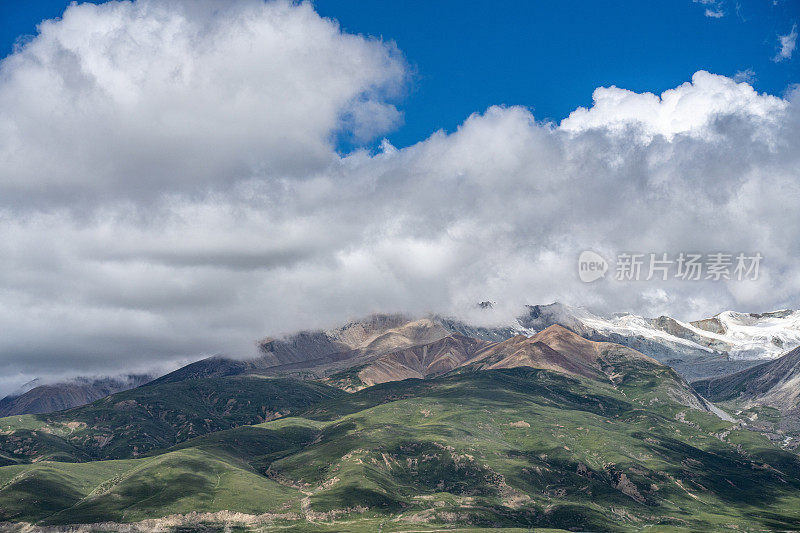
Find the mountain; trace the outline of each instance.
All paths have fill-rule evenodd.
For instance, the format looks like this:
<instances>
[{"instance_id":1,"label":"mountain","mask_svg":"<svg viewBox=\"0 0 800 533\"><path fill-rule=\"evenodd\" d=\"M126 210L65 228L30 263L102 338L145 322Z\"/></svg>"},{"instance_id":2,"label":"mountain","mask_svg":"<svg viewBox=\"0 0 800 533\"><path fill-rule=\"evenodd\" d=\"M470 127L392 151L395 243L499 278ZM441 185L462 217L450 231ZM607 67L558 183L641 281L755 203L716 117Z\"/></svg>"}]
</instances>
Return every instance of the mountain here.
<instances>
[{"instance_id":1,"label":"mountain","mask_svg":"<svg viewBox=\"0 0 800 533\"><path fill-rule=\"evenodd\" d=\"M691 326L703 332L709 343L726 343L729 347L728 352L733 359L774 359L800 345L800 311L782 310L768 313L740 313L732 311L723 312L709 319L692 322Z\"/></svg>"},{"instance_id":2,"label":"mountain","mask_svg":"<svg viewBox=\"0 0 800 533\"><path fill-rule=\"evenodd\" d=\"M579 369L594 369L591 376L526 366L492 369L481 367L480 362L502 362L515 353L510 346L437 377L386 382L349 394L326 388L332 394L270 421L212 432L130 459L69 463L52 460L27 461L0 467L0 518L13 528L95 523L106 529L152 530L283 529L298 531L423 531L462 528L487 531L503 528L608 531L651 530L688 531L745 530L796 530L800 525L800 456L779 449L761 436L703 410L691 409L669 396L675 373L646 357L616 347L585 343L555 327L522 351L559 350ZM191 400L216 396L202 383L216 379L180 382L184 390L160 389L182 415L203 418L208 404ZM272 399L291 399L297 380L276 381ZM40 428L24 434L22 440L42 441L54 435ZM248 389L235 377L226 377L233 399L245 400L234 389ZM14 436L17 417L0 420L6 436ZM230 398L220 393L213 409L226 405ZM84 428L73 426L77 442ZM140 387L157 391L166 384ZM182 400L199 386L199 395Z\"/></svg>"},{"instance_id":3,"label":"mountain","mask_svg":"<svg viewBox=\"0 0 800 533\"><path fill-rule=\"evenodd\" d=\"M735 337L728 315L694 325L662 317L653 321L630 316L607 319L559 306L532 307L516 327L480 328L436 317L417 319L396 315L377 315L328 331L314 331L262 342L262 356L244 361L215 357L185 367L146 384L78 407L51 413L0 418L0 522L0 530L103 522L102 528L138 531L216 529L356 530L420 530L466 528L555 528L565 530L797 530L800 526L800 456L784 449L797 398L800 349L735 375L696 382L692 385L659 358L686 357L694 350L724 358L719 336ZM760 325L792 315L751 317ZM705 393L718 400L735 418L703 398ZM637 344L653 350L646 354L633 348Z\"/></svg>"},{"instance_id":4,"label":"mountain","mask_svg":"<svg viewBox=\"0 0 800 533\"><path fill-rule=\"evenodd\" d=\"M559 325L553 325L531 337L519 335L487 348L468 364L477 369L493 369L527 367L551 370L567 374L609 383L613 386L623 385L628 381L640 379L645 375L658 378L647 393L648 397L657 399L663 395L682 405L714 413L724 419L732 420L729 416L712 405L693 390L686 381L671 368L640 352L615 343L590 341Z\"/></svg>"},{"instance_id":5,"label":"mountain","mask_svg":"<svg viewBox=\"0 0 800 533\"><path fill-rule=\"evenodd\" d=\"M501 368L515 368L521 366L554 370L568 374L578 375L595 379L606 376L603 371L604 363L603 357L607 351L603 348L613 346L608 343L592 342L559 325L553 325L531 337L519 335L493 346L480 355L476 365L480 368L496 369ZM636 351L619 346L621 351L647 364L658 364L656 361Z\"/></svg>"},{"instance_id":6,"label":"mountain","mask_svg":"<svg viewBox=\"0 0 800 533\"><path fill-rule=\"evenodd\" d=\"M448 336L451 332L439 322L431 319L413 319L400 315L372 315L363 320L351 322L342 327L326 331L303 331L283 339L266 339L260 343L261 355L253 359L236 360L220 356L211 357L188 365L159 378L156 383L173 382L204 377L215 377L248 374L277 375L298 375L311 378L316 378L328 375L338 370L349 368L366 360L389 352L436 341Z\"/></svg>"},{"instance_id":7,"label":"mountain","mask_svg":"<svg viewBox=\"0 0 800 533\"><path fill-rule=\"evenodd\" d=\"M156 380L160 383L206 378L254 374L318 379L342 374L333 380L353 390L366 385L404 377L427 377L441 373L435 364L431 367L415 353L388 355L394 352L411 350L452 337L460 336L497 343L521 334L530 336L555 324L563 326L588 339L624 345L670 365L686 378L691 380L728 374L754 366L762 359L774 358L800 344L800 312L787 310L760 314L725 312L710 318L686 323L664 316L652 319L626 314L603 318L586 310L556 303L528 307L526 312L513 323L491 327L480 327L447 317L431 316L420 319L397 314L376 314L327 331L305 331L280 339L268 338L260 343L260 357L245 360L216 356L192 363ZM35 386L29 391L23 390L0 401L0 415L49 412L74 407L144 383L149 378L142 376L131 376L127 378L79 379L53 385ZM360 381L353 369L361 364L366 381ZM458 348L446 352L460 362L463 355ZM484 301L479 307L491 313L493 306ZM377 372L373 377L367 377L368 367ZM379 364L371 362L385 355Z\"/></svg>"},{"instance_id":8,"label":"mountain","mask_svg":"<svg viewBox=\"0 0 800 533\"><path fill-rule=\"evenodd\" d=\"M48 413L84 405L114 393L134 388L150 381L154 378L149 375L127 375L129 376L97 378L80 377L72 380L53 384L37 385L37 380L26 386L24 391L10 395L0 400L0 417L15 415Z\"/></svg>"},{"instance_id":9,"label":"mountain","mask_svg":"<svg viewBox=\"0 0 800 533\"><path fill-rule=\"evenodd\" d=\"M330 375L325 382L351 392L376 384L413 378L431 378L465 366L481 369L492 369L526 367L552 370L568 374L614 383L624 375L631 375L645 370L660 374L661 384L670 383L673 399L680 399L680 403L697 409L708 410L714 408L693 391L686 381L667 366L635 350L615 343L590 341L559 325L552 325L530 337L518 334L499 343L453 334L432 342L389 352L379 351L382 355L363 356L350 368Z\"/></svg>"},{"instance_id":10,"label":"mountain","mask_svg":"<svg viewBox=\"0 0 800 533\"><path fill-rule=\"evenodd\" d=\"M266 339L260 343L261 356L250 359L235 359L218 355L192 363L154 380L148 376L129 376L125 378L105 378L101 379L77 378L68 382L38 386L31 382L27 389L0 400L0 416L47 413L83 405L117 392L133 388L153 380L154 384L172 383L196 379L248 375L297 376L307 378L323 377L352 367L393 351L401 351L440 341L453 334L451 342L460 335L464 338L468 336L484 340L502 340L515 333L511 328L488 328L474 327L452 319L432 318L414 319L398 314L378 314L326 331L304 331L282 339ZM413 368L391 370L388 358L381 361L387 365L383 373L367 380L371 384L387 380L430 376L452 369L446 365L435 364L427 371L418 366L424 362L410 363Z\"/></svg>"},{"instance_id":11,"label":"mountain","mask_svg":"<svg viewBox=\"0 0 800 533\"><path fill-rule=\"evenodd\" d=\"M344 392L323 384L292 379L269 379L257 376L229 376L218 378L206 378L170 383L153 383L109 396L84 406L43 415L14 416L0 419L0 464L48 460L71 461L86 461L137 457L156 449L167 448L194 437L243 425L259 423L292 413L322 400L339 397Z\"/></svg>"},{"instance_id":12,"label":"mountain","mask_svg":"<svg viewBox=\"0 0 800 533\"><path fill-rule=\"evenodd\" d=\"M457 368L493 344L492 342L465 336L460 334L452 334L433 342L412 346L379 355L366 362L355 367L332 375L326 381L349 391L353 391L376 384L413 378L426 378L443 374Z\"/></svg>"},{"instance_id":13,"label":"mountain","mask_svg":"<svg viewBox=\"0 0 800 533\"><path fill-rule=\"evenodd\" d=\"M779 345L789 348L800 343L800 314L788 311L749 316L725 312L711 319L694 324L681 322L668 317L648 319L632 315L620 315L604 319L586 310L557 304L530 307L515 323L490 327L481 327L441 316L418 318L397 314L377 314L328 330L303 331L283 338L268 338L260 343L260 356L242 361L218 355L198 361L159 378L156 382L176 382L181 380L249 374L294 376L311 379L330 378L351 390L392 379L437 375L436 366L429 371L419 348L452 337L446 344L456 345L458 336L496 343L521 334L530 336L553 325L560 325L588 339L626 346L672 366L688 379L732 373L759 363L743 357L773 357ZM463 361L462 349L445 347L445 351L456 360ZM435 353L443 347L427 347ZM492 306L485 306L488 313Z\"/></svg>"},{"instance_id":14,"label":"mountain","mask_svg":"<svg viewBox=\"0 0 800 533\"><path fill-rule=\"evenodd\" d=\"M785 355L777 359L731 375L695 381L692 385L701 394L716 402L722 402L740 415L748 426L755 430L763 432L775 440L788 447L797 448L800 444L800 348L796 348Z\"/></svg>"},{"instance_id":15,"label":"mountain","mask_svg":"<svg viewBox=\"0 0 800 533\"><path fill-rule=\"evenodd\" d=\"M778 359L766 362L752 368L727 376L699 380L693 383L696 390L701 391L709 397L717 401L741 400L748 401L760 401L782 410L797 408L800 401L800 348L796 348Z\"/></svg>"},{"instance_id":16,"label":"mountain","mask_svg":"<svg viewBox=\"0 0 800 533\"><path fill-rule=\"evenodd\" d=\"M613 342L633 348L673 367L688 379L728 374L753 366L765 359L773 359L800 345L800 312L787 310L761 314L747 314L728 311L707 319L690 322L683 322L667 316L650 319L630 314L619 314L605 319L584 309L556 303L551 305L529 306L527 314L519 318L520 325L528 331L539 331L553 324L559 324L589 339Z\"/></svg>"},{"instance_id":17,"label":"mountain","mask_svg":"<svg viewBox=\"0 0 800 533\"><path fill-rule=\"evenodd\" d=\"M560 326L552 326L530 338L520 335L499 343L454 334L422 345L404 347L411 342L424 342L441 335L442 331L434 322L423 320L409 322L376 335L359 336L355 341L364 345L356 366L328 377L325 384L288 378L271 379L256 375L232 375L167 381L157 380L135 389L112 395L88 405L33 418L8 419L12 434L0 434L0 450L10 462L49 459L82 461L136 457L156 449L168 447L193 437L242 425L252 424L283 416L319 401L340 396L343 392L328 385L351 391L386 382L438 376L455 370L468 371L525 367L548 370L601 382L605 386L618 387L647 375L656 382L640 395L656 402L665 398L690 408L714 413L724 419L731 419L703 399L672 369L639 352L620 345L589 341ZM48 434L46 439L30 438L36 432ZM362 363L363 353L372 354Z\"/></svg>"}]
</instances>

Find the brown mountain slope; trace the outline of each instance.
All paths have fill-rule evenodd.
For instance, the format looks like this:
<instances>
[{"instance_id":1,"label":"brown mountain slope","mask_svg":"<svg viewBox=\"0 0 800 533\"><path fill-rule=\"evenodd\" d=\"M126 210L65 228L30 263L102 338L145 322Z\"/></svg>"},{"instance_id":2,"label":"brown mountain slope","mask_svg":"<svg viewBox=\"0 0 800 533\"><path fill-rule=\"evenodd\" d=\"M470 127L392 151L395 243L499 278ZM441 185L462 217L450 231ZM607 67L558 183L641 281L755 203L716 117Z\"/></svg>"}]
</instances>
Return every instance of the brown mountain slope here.
<instances>
[{"instance_id":1,"label":"brown mountain slope","mask_svg":"<svg viewBox=\"0 0 800 533\"><path fill-rule=\"evenodd\" d=\"M376 384L413 378L433 377L462 367L466 371L527 367L544 369L595 380L624 389L638 388L637 396L655 401L667 398L692 408L715 412L722 417L726 416L702 398L671 368L635 350L614 343L590 341L563 327L554 324L532 337L519 335L498 343L494 343L456 334L425 344L388 352L378 356L367 357L362 363L331 375L326 381L330 384L351 391L358 390Z\"/></svg>"},{"instance_id":2,"label":"brown mountain slope","mask_svg":"<svg viewBox=\"0 0 800 533\"><path fill-rule=\"evenodd\" d=\"M373 315L363 320L352 322L342 327L327 331L313 331L301 332L284 339L266 339L260 345L262 356L257 363L265 368L281 366L298 365L312 366L318 361L342 359L341 354L345 354L358 350L378 351L382 348L390 349L428 342L444 337L448 332L429 320L420 320L414 321L401 315Z\"/></svg>"},{"instance_id":3,"label":"brown mountain slope","mask_svg":"<svg viewBox=\"0 0 800 533\"><path fill-rule=\"evenodd\" d=\"M271 374L290 373L301 371L306 371L317 377L328 375L339 370L361 365L382 355L436 342L448 336L449 332L439 323L429 319L420 319L401 323L390 328L380 327L367 332L358 331L358 335L352 335L349 331L343 332L344 328L321 334L334 341L337 349L323 355L317 355L309 349L308 345L298 341L300 336L294 336L288 341L270 344L270 350L262 361L267 361L269 365L262 369ZM268 357L273 356L283 350L288 342L292 342L296 353L303 355L297 362L273 365ZM355 323L355 327L360 328L360 323Z\"/></svg>"},{"instance_id":4,"label":"brown mountain slope","mask_svg":"<svg viewBox=\"0 0 800 533\"><path fill-rule=\"evenodd\" d=\"M438 320L427 319L413 320L401 315L373 315L363 320L352 322L340 328L327 331L306 331L281 339L266 339L260 344L261 355L255 359L239 360L216 356L192 363L158 379L158 383L210 377L249 374L272 375L292 375L315 379L362 364L384 354L434 342L451 334Z\"/></svg>"},{"instance_id":5,"label":"brown mountain slope","mask_svg":"<svg viewBox=\"0 0 800 533\"><path fill-rule=\"evenodd\" d=\"M480 361L476 364L482 369L492 369L524 367L540 368L588 377L597 379L600 375L596 369L582 361L573 361L570 357L559 352L534 337L527 337L520 335L487 349L480 357Z\"/></svg>"},{"instance_id":6,"label":"brown mountain slope","mask_svg":"<svg viewBox=\"0 0 800 533\"><path fill-rule=\"evenodd\" d=\"M590 341L559 325L553 325L531 337L517 336L487 348L463 365L479 370L524 367L540 368L593 379L626 389L632 387L637 388L641 397L656 401L667 398L692 408L712 412L724 418L730 418L704 399L691 388L688 383L671 368L636 350L615 343ZM649 384L642 389L643 382Z\"/></svg>"},{"instance_id":7,"label":"brown mountain slope","mask_svg":"<svg viewBox=\"0 0 800 533\"><path fill-rule=\"evenodd\" d=\"M478 356L474 362L481 368L495 369L525 366L548 369L597 379L613 377L613 362L625 359L644 362L650 365L663 366L655 360L635 350L611 343L590 341L559 325L553 325L531 337L519 335L491 347Z\"/></svg>"},{"instance_id":8,"label":"brown mountain slope","mask_svg":"<svg viewBox=\"0 0 800 533\"><path fill-rule=\"evenodd\" d=\"M390 381L397 381L410 378L422 378L440 375L456 368L494 343L457 334L454 334L428 344L414 346L385 354L370 362L358 371L358 377L365 387Z\"/></svg>"}]
</instances>

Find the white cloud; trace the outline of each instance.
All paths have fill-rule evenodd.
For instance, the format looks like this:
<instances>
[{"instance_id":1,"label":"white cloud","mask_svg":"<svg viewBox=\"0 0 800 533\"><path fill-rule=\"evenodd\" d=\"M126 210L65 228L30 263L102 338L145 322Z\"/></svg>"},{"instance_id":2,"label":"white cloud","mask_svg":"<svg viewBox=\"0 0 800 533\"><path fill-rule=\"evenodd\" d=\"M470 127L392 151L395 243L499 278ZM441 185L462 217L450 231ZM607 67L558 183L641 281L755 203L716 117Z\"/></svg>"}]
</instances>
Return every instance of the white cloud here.
<instances>
[{"instance_id":1,"label":"white cloud","mask_svg":"<svg viewBox=\"0 0 800 533\"><path fill-rule=\"evenodd\" d=\"M386 141L380 153L337 156L330 140L343 130L354 137L375 135L397 120L390 98L404 87L405 71L397 51L383 43L341 33L334 24L317 17L308 5L240 3L213 12L207 3L144 3L70 7L63 21L44 24L41 35L2 64L0 151L14 166L0 170L0 374L24 378L39 374L96 373L150 366L221 351L238 355L252 352L254 339L303 327L329 326L373 311L437 312L471 316L478 301L492 300L499 305L481 319L509 319L524 304L558 300L605 310L695 318L729 308L756 310L796 306L800 295L800 219L793 215L800 199L800 94L782 98L756 93L749 85L704 72L660 96L612 87L596 89L592 108L576 110L560 124L537 122L525 107L493 107L467 118L454 133L437 132L416 145L397 150ZM616 252L761 251L764 276L756 288L724 283L578 281L575 261L584 248L612 257Z\"/></svg>"},{"instance_id":2,"label":"white cloud","mask_svg":"<svg viewBox=\"0 0 800 533\"><path fill-rule=\"evenodd\" d=\"M240 0L226 3L142 0L135 3L82 4L69 7L61 19L43 22L35 39L3 61L0 89L0 196L48 199L56 197L111 199L129 195L152 196L167 191L185 192L225 186L258 173L303 176L333 162L332 134L341 127L360 138L379 134L395 125L401 116L388 99L401 91L405 65L393 45L340 32L336 22L318 17L310 4Z\"/></svg>"},{"instance_id":3,"label":"white cloud","mask_svg":"<svg viewBox=\"0 0 800 533\"><path fill-rule=\"evenodd\" d=\"M797 36L798 38L797 25L795 22L792 27L791 31L786 35L778 36L780 47L776 55L773 59L773 61L778 62L785 60L791 59L796 46Z\"/></svg>"},{"instance_id":4,"label":"white cloud","mask_svg":"<svg viewBox=\"0 0 800 533\"><path fill-rule=\"evenodd\" d=\"M749 69L741 70L737 71L733 77L733 80L738 83L744 82L750 84L754 83L757 80L755 70Z\"/></svg>"},{"instance_id":5,"label":"white cloud","mask_svg":"<svg viewBox=\"0 0 800 533\"><path fill-rule=\"evenodd\" d=\"M701 71L694 74L692 81L664 92L659 96L649 93L637 93L615 87L596 89L593 95L593 105L591 109L579 108L561 123L561 129L574 132L597 128L613 131L626 131L633 125L648 137L661 135L670 140L676 135L681 134L700 137L714 134L713 121L720 117L735 116L757 123L767 124L774 120L788 104L778 97L759 95L748 83L739 83L728 78Z\"/></svg>"},{"instance_id":6,"label":"white cloud","mask_svg":"<svg viewBox=\"0 0 800 533\"><path fill-rule=\"evenodd\" d=\"M713 18L721 18L725 16L724 9L724 2L721 0L693 0L694 3L698 3L702 5L706 6L704 13L706 17Z\"/></svg>"}]
</instances>

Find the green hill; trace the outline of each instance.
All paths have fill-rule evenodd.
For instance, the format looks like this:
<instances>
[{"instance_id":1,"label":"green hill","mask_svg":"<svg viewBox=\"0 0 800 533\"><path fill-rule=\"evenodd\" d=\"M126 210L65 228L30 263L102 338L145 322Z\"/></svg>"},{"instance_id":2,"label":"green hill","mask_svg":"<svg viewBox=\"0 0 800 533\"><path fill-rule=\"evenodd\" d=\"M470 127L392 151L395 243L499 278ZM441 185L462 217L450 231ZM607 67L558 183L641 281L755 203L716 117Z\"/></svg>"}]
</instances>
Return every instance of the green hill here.
<instances>
[{"instance_id":1,"label":"green hill","mask_svg":"<svg viewBox=\"0 0 800 533\"><path fill-rule=\"evenodd\" d=\"M752 530L800 528L800 457L772 446L765 438L705 411L688 407L672 398L674 386L669 369L647 364L624 379L605 381L530 368L479 370L468 368L433 379L383 383L349 395L337 395L276 420L209 433L138 459L68 463L46 461L0 467L0 519L54 524L142 520L195 511L214 514L185 516L180 520L239 523L256 529L278 524L301 531L422 530L458 526L526 528L541 527L588 530L717 530L725 528Z\"/></svg>"},{"instance_id":2,"label":"green hill","mask_svg":"<svg viewBox=\"0 0 800 533\"><path fill-rule=\"evenodd\" d=\"M163 449L197 436L242 425L259 423L292 413L324 400L344 396L342 391L322 384L291 379L269 379L257 376L233 376L222 378L191 380L172 383L155 383L112 395L85 406L49 414L16 416L0 419L0 460L7 464L44 460L81 461L138 457L157 449Z\"/></svg>"}]
</instances>

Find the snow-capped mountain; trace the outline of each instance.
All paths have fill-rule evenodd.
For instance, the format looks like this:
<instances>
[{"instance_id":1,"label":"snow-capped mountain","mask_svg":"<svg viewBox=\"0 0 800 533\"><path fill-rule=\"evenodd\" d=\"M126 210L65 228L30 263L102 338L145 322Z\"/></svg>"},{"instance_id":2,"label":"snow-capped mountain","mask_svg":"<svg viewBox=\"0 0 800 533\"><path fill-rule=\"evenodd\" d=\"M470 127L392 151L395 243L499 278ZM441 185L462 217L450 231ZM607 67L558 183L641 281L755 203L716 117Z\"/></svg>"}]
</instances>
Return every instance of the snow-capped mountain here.
<instances>
[{"instance_id":1,"label":"snow-capped mountain","mask_svg":"<svg viewBox=\"0 0 800 533\"><path fill-rule=\"evenodd\" d=\"M689 326L700 331L706 339L728 344L731 348L727 351L732 359L760 360L777 358L800 345L800 311L782 310L763 314L743 313L728 311L719 314L712 318L693 322Z\"/></svg>"},{"instance_id":2,"label":"snow-capped mountain","mask_svg":"<svg viewBox=\"0 0 800 533\"><path fill-rule=\"evenodd\" d=\"M710 318L689 322L684 322L665 316L652 319L630 314L619 314L609 317L601 317L585 309L555 304L529 307L529 313L518 320L524 329L538 331L552 324L560 324L587 338L611 341L631 347L673 366L689 378L696 378L729 373L749 367L761 361L774 359L800 345L800 311L785 310L759 314L750 314L727 311Z\"/></svg>"}]
</instances>

